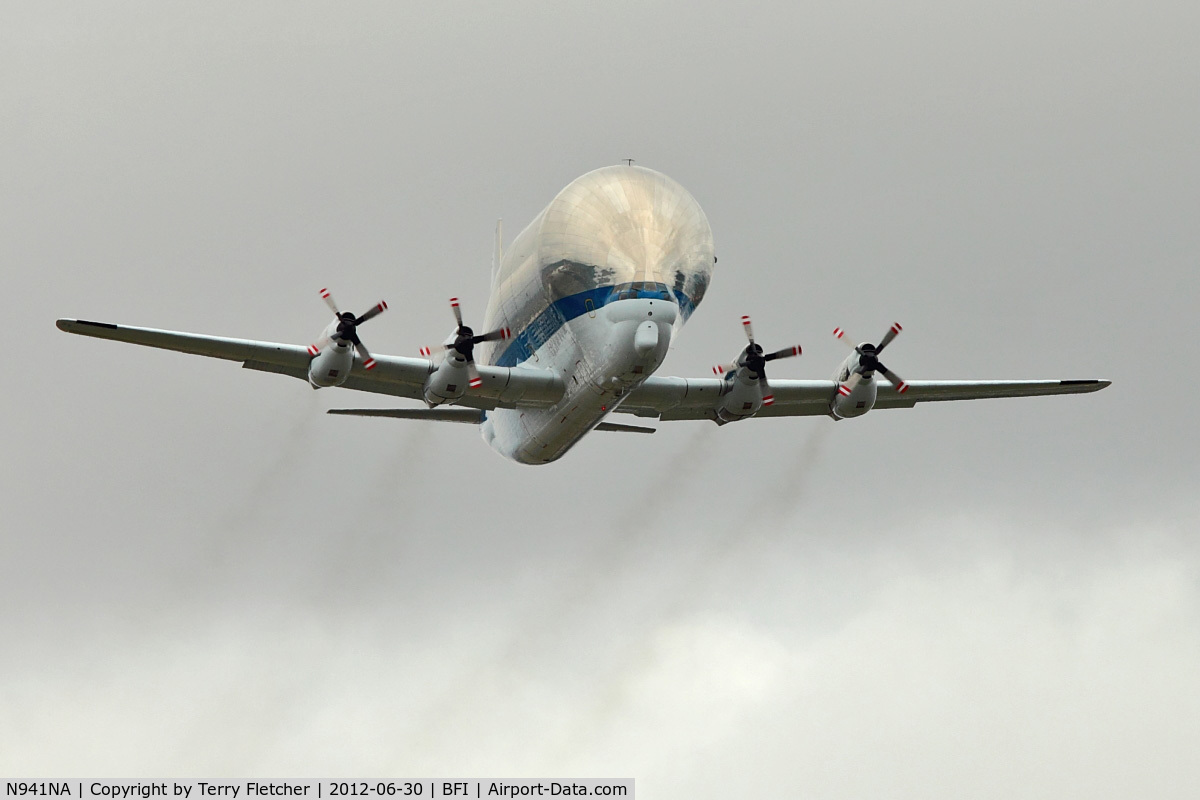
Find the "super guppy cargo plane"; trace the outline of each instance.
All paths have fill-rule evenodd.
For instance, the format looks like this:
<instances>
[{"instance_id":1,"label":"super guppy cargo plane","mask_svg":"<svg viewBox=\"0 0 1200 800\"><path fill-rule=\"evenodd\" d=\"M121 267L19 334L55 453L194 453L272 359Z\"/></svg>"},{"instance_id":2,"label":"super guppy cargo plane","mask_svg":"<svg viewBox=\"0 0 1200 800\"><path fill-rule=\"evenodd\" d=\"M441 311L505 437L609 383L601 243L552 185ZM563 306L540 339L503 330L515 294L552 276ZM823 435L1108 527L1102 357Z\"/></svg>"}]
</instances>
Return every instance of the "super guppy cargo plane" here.
<instances>
[{"instance_id":1,"label":"super guppy cargo plane","mask_svg":"<svg viewBox=\"0 0 1200 800\"><path fill-rule=\"evenodd\" d=\"M60 318L58 327L67 332L241 362L245 368L288 375L308 381L315 388L337 386L422 401L426 407L333 410L328 413L459 422L479 425L484 439L496 452L519 463L542 464L558 460L589 431L654 432L651 427L605 421L615 412L653 421L710 420L720 425L752 418L823 415L837 420L860 416L875 408L908 408L922 402L1094 392L1110 384L1102 380L966 381L905 381L879 359L902 328L895 323L878 343L853 343L839 327L833 334L852 349L831 380L768 380L766 363L801 354L799 345L768 352L755 340L749 317L741 319L748 342L734 362L714 368L717 377L685 378L656 376L671 342L705 297L716 260L709 222L696 200L672 178L640 166L620 165L591 171L565 187L505 250L498 231L490 297L481 335L465 324L457 299L450 300L457 327L441 347L421 350L423 358L371 355L358 337L358 327L387 308L383 301L361 315L340 310L327 290L320 291L335 318L312 345L274 343Z\"/></svg>"}]
</instances>

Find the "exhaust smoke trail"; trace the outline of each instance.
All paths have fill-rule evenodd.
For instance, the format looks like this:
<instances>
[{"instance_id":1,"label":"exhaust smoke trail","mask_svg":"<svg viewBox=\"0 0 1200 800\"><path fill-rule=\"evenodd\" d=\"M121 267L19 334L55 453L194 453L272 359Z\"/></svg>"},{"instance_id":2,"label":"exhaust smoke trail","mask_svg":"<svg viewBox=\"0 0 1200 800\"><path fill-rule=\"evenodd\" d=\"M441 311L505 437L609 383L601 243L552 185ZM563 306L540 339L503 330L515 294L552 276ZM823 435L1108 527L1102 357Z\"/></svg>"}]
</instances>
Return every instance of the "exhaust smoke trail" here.
<instances>
[{"instance_id":1,"label":"exhaust smoke trail","mask_svg":"<svg viewBox=\"0 0 1200 800\"><path fill-rule=\"evenodd\" d=\"M738 526L726 526L717 535L695 540L709 545L693 562L689 570L677 572L669 582L657 584L655 594L642 604L646 612L638 621L605 678L596 688L590 711L579 716L565 736L560 737L554 753L554 761L570 759L586 751L589 739L599 727L610 724L624 708L623 701L630 687L653 668L656 636L664 626L687 619L688 611L697 607L704 593L719 582L723 570L738 550L752 547L763 551L789 531L784 525L805 501L807 483L821 459L833 428L819 419L807 432L794 458L783 470L780 479L764 491L754 506L764 512L765 519L755 529L755 538L749 538Z\"/></svg>"},{"instance_id":2,"label":"exhaust smoke trail","mask_svg":"<svg viewBox=\"0 0 1200 800\"><path fill-rule=\"evenodd\" d=\"M364 517L354 514L355 524L340 526L316 545L323 554L310 562L312 573L306 584L308 593L326 599L343 595L347 586L356 589L389 585L382 576L394 569L405 548L404 527L396 525L399 520L411 519L413 513L423 507L424 499L412 489L406 475L414 464L429 464L437 454L431 446L438 423L420 422L401 422L398 427L390 426L391 421L372 420L370 424L382 424L390 434L400 433L395 440L389 441L387 455L373 463L358 465L357 475L370 477L361 498L347 503L350 508L367 510Z\"/></svg>"},{"instance_id":3,"label":"exhaust smoke trail","mask_svg":"<svg viewBox=\"0 0 1200 800\"><path fill-rule=\"evenodd\" d=\"M817 419L808 431L794 457L781 472L780 480L762 495L759 506L780 522L787 520L806 500L809 481L821 460L827 443L833 434L833 422Z\"/></svg>"},{"instance_id":4,"label":"exhaust smoke trail","mask_svg":"<svg viewBox=\"0 0 1200 800\"><path fill-rule=\"evenodd\" d=\"M761 548L767 543L758 538L748 539L740 525L696 532L670 568L655 571L652 586L635 573L645 562L652 536L687 500L685 489L709 467L717 449L717 431L706 425L656 469L642 473L648 477L622 509L603 540L575 562L575 569L555 586L512 612L514 628L499 645L478 647L469 666L442 685L438 698L424 708L414 730L414 744L452 734L443 726L470 713L496 685L509 683L528 672L532 660L578 639L578 630L598 625L590 616L599 612L599 630L618 624L626 633L618 640L608 640L594 681L594 688L580 704L590 708L576 718L552 746L551 758L557 762L583 751L597 726L609 725L623 710L628 687L654 667L657 636L665 624L685 619L712 587L721 582L733 556L746 546ZM819 422L808 430L794 456L760 502L768 517L767 528L775 528L803 502L805 485L823 452L832 428ZM639 610L633 617L627 609L603 600L616 586L635 579Z\"/></svg>"},{"instance_id":5,"label":"exhaust smoke trail","mask_svg":"<svg viewBox=\"0 0 1200 800\"><path fill-rule=\"evenodd\" d=\"M413 744L426 741L452 720L460 719L478 705L479 695L491 685L487 678L492 675L510 676L522 673L530 654L553 650L555 643L568 639L583 613L592 608L597 597L612 588L638 559L638 545L648 533L653 533L656 524L678 509L685 499L680 490L707 467L716 449L715 431L709 425L698 431L646 481L608 530L609 534L589 553L577 559L573 570L545 595L533 598L514 614L517 625L497 649L479 652L474 662L446 685L438 698L424 708L419 721L413 728L417 736ZM522 620L531 620L533 624L521 625Z\"/></svg>"},{"instance_id":6,"label":"exhaust smoke trail","mask_svg":"<svg viewBox=\"0 0 1200 800\"><path fill-rule=\"evenodd\" d=\"M621 513L617 525L619 529L634 529L657 522L672 509L672 502L680 497L674 490L687 484L706 467L715 449L715 426L705 424L702 429L695 432L678 452L668 458L666 464L657 472L650 475L651 480L645 482L635 498Z\"/></svg>"},{"instance_id":7,"label":"exhaust smoke trail","mask_svg":"<svg viewBox=\"0 0 1200 800\"><path fill-rule=\"evenodd\" d=\"M313 391L299 408L292 402L288 403L287 410L292 411L292 421L275 445L263 443L262 449L274 452L269 461L246 486L240 497L233 500L220 517L220 529L224 531L243 530L251 528L259 519L269 498L281 487L300 477L299 465L305 460L303 456L313 448L313 440L319 412L319 400Z\"/></svg>"},{"instance_id":8,"label":"exhaust smoke trail","mask_svg":"<svg viewBox=\"0 0 1200 800\"><path fill-rule=\"evenodd\" d=\"M279 412L280 416L291 416L290 423L274 442L264 442L260 449L273 453L267 462L246 482L243 488L216 517L205 549L201 554L203 569L191 570L181 580L194 582L204 576L205 585L211 586L214 576L220 576L223 581L238 580L234 574L242 564L255 565L257 561L248 550L261 548L272 537L273 527L269 516L285 487L302 482L305 472L304 467L311 460L319 414L319 402L314 393L309 393L308 399L298 407L291 401ZM199 591L201 584L196 583L193 591Z\"/></svg>"}]
</instances>

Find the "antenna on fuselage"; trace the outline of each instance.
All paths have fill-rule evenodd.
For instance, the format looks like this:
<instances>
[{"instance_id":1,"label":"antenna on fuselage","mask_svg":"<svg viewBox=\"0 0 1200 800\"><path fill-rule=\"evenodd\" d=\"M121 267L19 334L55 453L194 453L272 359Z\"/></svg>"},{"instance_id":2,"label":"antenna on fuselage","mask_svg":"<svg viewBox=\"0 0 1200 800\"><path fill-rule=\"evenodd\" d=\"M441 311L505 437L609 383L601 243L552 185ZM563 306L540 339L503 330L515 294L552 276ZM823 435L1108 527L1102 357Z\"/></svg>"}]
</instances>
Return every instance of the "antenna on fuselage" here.
<instances>
[{"instance_id":1,"label":"antenna on fuselage","mask_svg":"<svg viewBox=\"0 0 1200 800\"><path fill-rule=\"evenodd\" d=\"M628 166L632 166L632 165L635 161L634 159L630 158L624 158L626 159L621 159L626 162Z\"/></svg>"}]
</instances>

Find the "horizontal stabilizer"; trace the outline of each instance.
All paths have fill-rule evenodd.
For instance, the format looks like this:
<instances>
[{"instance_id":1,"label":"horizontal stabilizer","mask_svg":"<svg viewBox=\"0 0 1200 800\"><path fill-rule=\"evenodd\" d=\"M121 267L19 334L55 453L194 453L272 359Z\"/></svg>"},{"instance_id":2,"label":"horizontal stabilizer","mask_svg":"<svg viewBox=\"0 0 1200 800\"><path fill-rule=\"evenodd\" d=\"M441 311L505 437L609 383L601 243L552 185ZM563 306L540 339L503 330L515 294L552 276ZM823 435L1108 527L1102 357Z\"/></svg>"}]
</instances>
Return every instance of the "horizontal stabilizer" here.
<instances>
[{"instance_id":1,"label":"horizontal stabilizer","mask_svg":"<svg viewBox=\"0 0 1200 800\"><path fill-rule=\"evenodd\" d=\"M477 424L483 423L484 413L480 410L465 408L441 408L425 409L417 408L415 409L330 409L327 413L333 415L346 415L372 417L382 417Z\"/></svg>"},{"instance_id":2,"label":"horizontal stabilizer","mask_svg":"<svg viewBox=\"0 0 1200 800\"><path fill-rule=\"evenodd\" d=\"M595 430L599 431L622 432L652 434L656 432L656 429L647 427L625 424L605 422L601 422L596 426Z\"/></svg>"}]
</instances>

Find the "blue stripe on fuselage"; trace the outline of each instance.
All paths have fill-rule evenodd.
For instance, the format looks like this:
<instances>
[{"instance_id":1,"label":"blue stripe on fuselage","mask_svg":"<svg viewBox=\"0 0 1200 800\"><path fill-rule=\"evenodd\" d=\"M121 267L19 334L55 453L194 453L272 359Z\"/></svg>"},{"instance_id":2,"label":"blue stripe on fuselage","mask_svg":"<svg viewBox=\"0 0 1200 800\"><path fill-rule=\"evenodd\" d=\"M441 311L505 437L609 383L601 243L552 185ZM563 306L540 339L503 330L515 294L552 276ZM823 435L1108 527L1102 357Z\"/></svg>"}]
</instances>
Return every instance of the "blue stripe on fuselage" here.
<instances>
[{"instance_id":1,"label":"blue stripe on fuselage","mask_svg":"<svg viewBox=\"0 0 1200 800\"><path fill-rule=\"evenodd\" d=\"M662 289L631 289L626 285L600 287L558 299L540 313L524 330L516 332L510 344L495 362L496 367L513 367L531 357L534 352L542 346L567 322L616 301L639 298L662 299ZM671 290L685 322L696 306L681 290Z\"/></svg>"}]
</instances>

